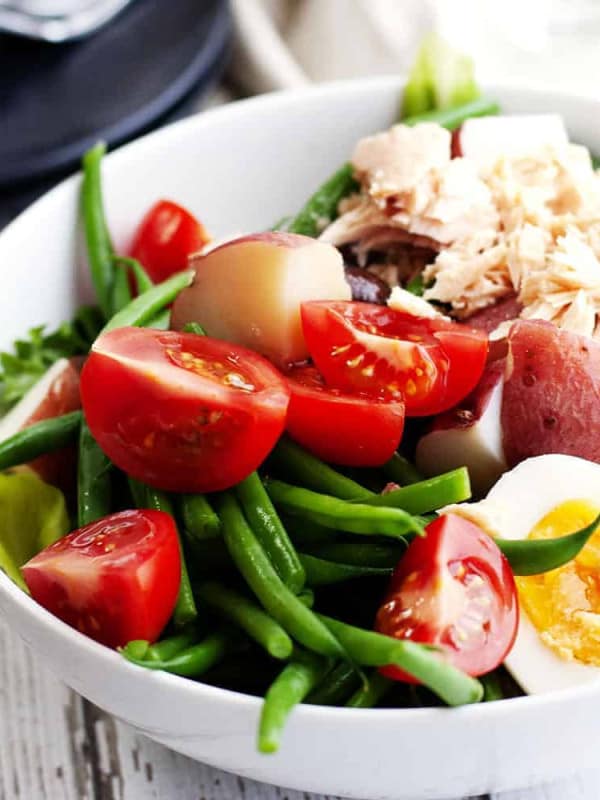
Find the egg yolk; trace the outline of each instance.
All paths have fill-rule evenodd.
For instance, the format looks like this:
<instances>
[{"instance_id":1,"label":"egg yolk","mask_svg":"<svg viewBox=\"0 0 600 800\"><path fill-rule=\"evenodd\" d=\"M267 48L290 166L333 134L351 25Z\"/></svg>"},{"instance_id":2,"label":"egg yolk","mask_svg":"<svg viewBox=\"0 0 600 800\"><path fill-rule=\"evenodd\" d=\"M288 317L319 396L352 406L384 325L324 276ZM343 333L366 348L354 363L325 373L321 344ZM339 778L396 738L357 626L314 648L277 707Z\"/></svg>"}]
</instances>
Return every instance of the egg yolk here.
<instances>
[{"instance_id":1,"label":"egg yolk","mask_svg":"<svg viewBox=\"0 0 600 800\"><path fill-rule=\"evenodd\" d=\"M576 558L562 567L539 575L516 578L521 604L538 631L542 640L564 659L600 666L600 525ZM559 537L576 531L590 524L598 515L600 508L584 500L571 500L556 507L540 520L529 534L529 539L543 539Z\"/></svg>"}]
</instances>

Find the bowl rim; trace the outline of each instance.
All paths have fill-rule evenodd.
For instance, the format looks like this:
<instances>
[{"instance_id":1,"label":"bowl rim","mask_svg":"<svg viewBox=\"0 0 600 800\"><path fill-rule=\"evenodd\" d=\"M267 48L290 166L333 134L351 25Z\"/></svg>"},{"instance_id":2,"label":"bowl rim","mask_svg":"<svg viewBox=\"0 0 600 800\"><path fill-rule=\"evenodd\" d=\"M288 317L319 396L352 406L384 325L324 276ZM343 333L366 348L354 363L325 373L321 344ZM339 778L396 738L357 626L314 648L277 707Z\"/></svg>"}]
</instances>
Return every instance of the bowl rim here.
<instances>
[{"instance_id":1,"label":"bowl rim","mask_svg":"<svg viewBox=\"0 0 600 800\"><path fill-rule=\"evenodd\" d=\"M62 645L85 650L87 655L99 660L109 669L117 669L125 676L145 681L147 686L162 687L167 691L184 693L199 700L221 701L241 711L259 713L263 698L223 688L164 672L149 670L131 663L118 652L96 642L63 622L37 603L0 569L0 594L6 595L10 602L20 606L36 625L47 627ZM496 720L517 710L534 710L544 707L552 709L574 700L583 701L597 694L600 683L600 668L597 679L578 686L565 688L542 694L520 696L489 703L484 702L455 708L439 707L358 709L334 706L321 706L302 703L294 712L305 723L316 722L325 715L330 721L350 724L377 720L392 722L434 722L451 713L473 722ZM398 74L335 81L319 85L273 92L202 111L142 136L113 150L106 156L107 166L114 170L135 151L153 147L157 140L176 136L198 126L208 127L273 106L288 106L316 97L332 97L344 93L350 95L372 87L378 90L401 89L405 81ZM548 90L538 83L508 84L485 84L485 92L525 97L529 95L548 99L550 110L554 101L587 105L600 111L600 99L583 93ZM79 171L64 179L36 200L0 231L0 248L5 238L19 235L26 230L31 216L35 216L44 205L54 203L57 196L68 191L82 179ZM19 635L20 631L11 625L9 607L4 615L9 627Z\"/></svg>"}]
</instances>

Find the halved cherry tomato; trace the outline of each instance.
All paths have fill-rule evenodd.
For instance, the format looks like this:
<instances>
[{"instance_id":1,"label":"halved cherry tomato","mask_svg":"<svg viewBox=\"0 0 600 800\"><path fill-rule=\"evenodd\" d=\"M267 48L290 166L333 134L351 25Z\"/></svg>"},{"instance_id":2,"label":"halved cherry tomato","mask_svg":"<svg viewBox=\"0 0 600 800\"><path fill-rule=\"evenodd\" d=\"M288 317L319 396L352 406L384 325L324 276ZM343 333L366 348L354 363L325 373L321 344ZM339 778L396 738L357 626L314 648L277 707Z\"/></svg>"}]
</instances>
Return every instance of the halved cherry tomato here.
<instances>
[{"instance_id":1,"label":"halved cherry tomato","mask_svg":"<svg viewBox=\"0 0 600 800\"><path fill-rule=\"evenodd\" d=\"M368 303L313 301L301 305L303 329L307 345L316 365L329 385L350 391L360 391L389 398L404 398L407 416L422 416L436 414L454 406L475 387L484 369L488 348L487 334L458 323L440 319L418 318L386 307Z\"/></svg>"},{"instance_id":2,"label":"halved cherry tomato","mask_svg":"<svg viewBox=\"0 0 600 800\"><path fill-rule=\"evenodd\" d=\"M404 427L404 405L401 400L391 401L376 399L357 393L351 394L327 387L318 370L313 366L296 366L287 373L291 394L286 426L291 437L319 457L337 464L352 466L379 466L388 460L398 447Z\"/></svg>"},{"instance_id":3,"label":"halved cherry tomato","mask_svg":"<svg viewBox=\"0 0 600 800\"><path fill-rule=\"evenodd\" d=\"M122 646L134 639L156 640L171 616L178 595L181 573L180 552L174 520L163 511L139 510L114 513L69 534L39 553L22 567L23 576L34 599L49 611L79 631L110 647Z\"/></svg>"},{"instance_id":4,"label":"halved cherry tomato","mask_svg":"<svg viewBox=\"0 0 600 800\"><path fill-rule=\"evenodd\" d=\"M272 365L259 355L239 346L193 334L137 328L120 328L98 337L81 374L82 404L91 432L110 459L127 474L158 488L180 492L216 491L235 485L261 464L283 431L289 396L288 384Z\"/></svg>"},{"instance_id":5,"label":"halved cherry tomato","mask_svg":"<svg viewBox=\"0 0 600 800\"><path fill-rule=\"evenodd\" d=\"M488 673L502 662L514 643L518 625L519 612L514 578L508 562L491 537L474 524L456 515L449 514L440 517L426 527L426 536L413 540L393 575L387 598L376 617L376 630L399 639L408 639L437 646L451 663L473 676ZM410 682L415 681L400 669L390 666L381 671L390 678Z\"/></svg>"},{"instance_id":6,"label":"halved cherry tomato","mask_svg":"<svg viewBox=\"0 0 600 800\"><path fill-rule=\"evenodd\" d=\"M129 253L140 262L154 282L162 282L173 274L186 268L189 255L201 249L210 239L203 225L187 210L171 201L161 199L145 215L136 231Z\"/></svg>"}]
</instances>

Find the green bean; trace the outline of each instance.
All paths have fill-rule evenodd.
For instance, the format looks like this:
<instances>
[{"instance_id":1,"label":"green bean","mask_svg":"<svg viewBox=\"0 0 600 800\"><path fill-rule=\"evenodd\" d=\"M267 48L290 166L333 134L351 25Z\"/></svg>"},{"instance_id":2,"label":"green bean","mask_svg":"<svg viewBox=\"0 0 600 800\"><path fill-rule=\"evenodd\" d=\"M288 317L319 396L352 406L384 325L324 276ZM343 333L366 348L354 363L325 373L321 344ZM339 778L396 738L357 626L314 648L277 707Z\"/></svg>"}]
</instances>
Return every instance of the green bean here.
<instances>
[{"instance_id":1,"label":"green bean","mask_svg":"<svg viewBox=\"0 0 600 800\"><path fill-rule=\"evenodd\" d=\"M185 558L185 554L180 535L178 531L181 559L181 581L176 604L173 614L173 620L177 628L181 628L198 617ZM162 511L168 514L175 520L175 513L170 500L166 494L158 490L140 483L130 477L129 484L136 506L142 508Z\"/></svg>"},{"instance_id":2,"label":"green bean","mask_svg":"<svg viewBox=\"0 0 600 800\"><path fill-rule=\"evenodd\" d=\"M301 553L300 559L306 573L306 582L311 586L327 585L361 577L390 577L392 569L364 565L360 566L334 562L321 559L312 555Z\"/></svg>"},{"instance_id":3,"label":"green bean","mask_svg":"<svg viewBox=\"0 0 600 800\"><path fill-rule=\"evenodd\" d=\"M141 660L162 661L169 660L198 641L198 631L190 629L179 634L162 640L153 644L147 640L132 640L125 645L123 649L127 655L139 661Z\"/></svg>"},{"instance_id":4,"label":"green bean","mask_svg":"<svg viewBox=\"0 0 600 800\"><path fill-rule=\"evenodd\" d=\"M401 120L402 124L411 126L424 122L431 122L436 123L451 131L456 129L466 120L470 118L476 117L496 115L500 113L500 107L496 102L488 98L480 97L470 102L451 108L428 111L405 118Z\"/></svg>"},{"instance_id":5,"label":"green bean","mask_svg":"<svg viewBox=\"0 0 600 800\"><path fill-rule=\"evenodd\" d=\"M154 283L139 261L135 258L119 256L112 258L115 265L122 268L121 272L126 275L128 281L129 279L129 269L135 280L136 289L138 294L143 293L154 286Z\"/></svg>"},{"instance_id":6,"label":"green bean","mask_svg":"<svg viewBox=\"0 0 600 800\"><path fill-rule=\"evenodd\" d=\"M113 284L113 249L108 230L103 205L101 175L101 163L106 150L106 145L100 141L83 155L83 175L81 195L84 226L91 276L99 305L104 315L108 319L111 313L112 288Z\"/></svg>"},{"instance_id":7,"label":"green bean","mask_svg":"<svg viewBox=\"0 0 600 800\"><path fill-rule=\"evenodd\" d=\"M0 471L29 462L39 456L62 448L69 444L77 435L82 421L82 411L75 411L67 414L42 421L29 426L17 432L0 443Z\"/></svg>"},{"instance_id":8,"label":"green bean","mask_svg":"<svg viewBox=\"0 0 600 800\"><path fill-rule=\"evenodd\" d=\"M383 494L377 495L363 501L368 506L400 508L412 514L420 514L438 509L446 505L463 502L471 497L471 489L468 471L464 466L447 473L399 488Z\"/></svg>"},{"instance_id":9,"label":"green bean","mask_svg":"<svg viewBox=\"0 0 600 800\"><path fill-rule=\"evenodd\" d=\"M382 467L383 472L388 479L396 483L400 486L404 486L417 483L421 481L423 477L412 463L397 451Z\"/></svg>"},{"instance_id":10,"label":"green bean","mask_svg":"<svg viewBox=\"0 0 600 800\"><path fill-rule=\"evenodd\" d=\"M360 686L360 679L354 667L347 663L340 661L323 679L315 688L306 699L306 702L311 704L332 706L343 705L348 698Z\"/></svg>"},{"instance_id":11,"label":"green bean","mask_svg":"<svg viewBox=\"0 0 600 800\"><path fill-rule=\"evenodd\" d=\"M90 345L97 337L104 323L104 319L99 308L95 306L81 306L77 311L73 319L73 324L86 343L88 350Z\"/></svg>"},{"instance_id":12,"label":"green bean","mask_svg":"<svg viewBox=\"0 0 600 800\"><path fill-rule=\"evenodd\" d=\"M480 677L484 692L483 697L483 702L491 702L503 699L504 695L499 677L496 671L494 671Z\"/></svg>"},{"instance_id":13,"label":"green bean","mask_svg":"<svg viewBox=\"0 0 600 800\"><path fill-rule=\"evenodd\" d=\"M129 276L125 270L118 270L115 276L111 293L111 308L112 314L116 314L131 302L132 295L129 283Z\"/></svg>"},{"instance_id":14,"label":"green bean","mask_svg":"<svg viewBox=\"0 0 600 800\"><path fill-rule=\"evenodd\" d=\"M167 308L160 312L156 315L150 320L144 324L144 326L153 329L164 330L168 330L170 327L170 309Z\"/></svg>"},{"instance_id":15,"label":"green bean","mask_svg":"<svg viewBox=\"0 0 600 800\"><path fill-rule=\"evenodd\" d=\"M343 198L359 190L359 186L353 176L353 166L347 162L335 172L308 200L304 206L290 222L287 231L316 238L327 224L337 217L338 205Z\"/></svg>"},{"instance_id":16,"label":"green bean","mask_svg":"<svg viewBox=\"0 0 600 800\"><path fill-rule=\"evenodd\" d=\"M190 628L180 633L157 642L149 646L145 655L145 659L153 661L162 661L169 660L198 642L199 636L198 629Z\"/></svg>"},{"instance_id":17,"label":"green bean","mask_svg":"<svg viewBox=\"0 0 600 800\"><path fill-rule=\"evenodd\" d=\"M228 549L222 536L201 540L188 537L187 542L193 561L194 570L203 576L211 576L217 573L230 572L235 571L235 566L231 559Z\"/></svg>"},{"instance_id":18,"label":"green bean","mask_svg":"<svg viewBox=\"0 0 600 800\"><path fill-rule=\"evenodd\" d=\"M538 574L558 568L575 558L588 541L600 524L600 514L591 524L571 534L556 538L546 539L531 539L511 540L496 538L495 542L508 560L515 575L525 576Z\"/></svg>"},{"instance_id":19,"label":"green bean","mask_svg":"<svg viewBox=\"0 0 600 800\"><path fill-rule=\"evenodd\" d=\"M313 590L305 586L297 596L299 601L308 608L312 608L314 604L315 598Z\"/></svg>"},{"instance_id":20,"label":"green bean","mask_svg":"<svg viewBox=\"0 0 600 800\"><path fill-rule=\"evenodd\" d=\"M235 492L248 522L260 544L268 556L284 584L296 594L302 589L305 581L304 568L260 478L257 473L253 472L235 487Z\"/></svg>"},{"instance_id":21,"label":"green bean","mask_svg":"<svg viewBox=\"0 0 600 800\"><path fill-rule=\"evenodd\" d=\"M346 500L361 500L374 496L374 493L338 472L324 462L308 452L287 437L283 437L275 447L270 457L270 461L286 475L313 490Z\"/></svg>"},{"instance_id":22,"label":"green bean","mask_svg":"<svg viewBox=\"0 0 600 800\"><path fill-rule=\"evenodd\" d=\"M217 497L218 512L222 522L224 539L233 560L248 584L263 606L282 627L299 642L309 649L326 656L345 659L345 653L329 630L317 618L282 582L253 532L247 523L234 495L225 491Z\"/></svg>"},{"instance_id":23,"label":"green bean","mask_svg":"<svg viewBox=\"0 0 600 800\"><path fill-rule=\"evenodd\" d=\"M391 689L395 682L385 677L375 670L369 677L366 686L358 688L345 705L348 707L359 708L371 708L377 705L380 701Z\"/></svg>"},{"instance_id":24,"label":"green bean","mask_svg":"<svg viewBox=\"0 0 600 800\"><path fill-rule=\"evenodd\" d=\"M318 544L308 549L310 554L322 559L360 567L365 565L382 569L391 569L395 567L405 551L405 547L401 543L385 544L366 542L335 542Z\"/></svg>"},{"instance_id":25,"label":"green bean","mask_svg":"<svg viewBox=\"0 0 600 800\"><path fill-rule=\"evenodd\" d=\"M231 646L230 637L224 632L216 632L206 637L203 641L180 652L171 658L163 660L149 660L137 658L125 649L121 650L122 654L131 662L139 666L154 670L160 670L186 677L197 677L201 675L221 660Z\"/></svg>"},{"instance_id":26,"label":"green bean","mask_svg":"<svg viewBox=\"0 0 600 800\"><path fill-rule=\"evenodd\" d=\"M292 640L281 626L253 602L241 594L215 581L208 581L197 587L196 594L212 608L228 620L235 623L251 638L260 644L273 658L286 659L291 656L293 648Z\"/></svg>"},{"instance_id":27,"label":"green bean","mask_svg":"<svg viewBox=\"0 0 600 800\"><path fill-rule=\"evenodd\" d=\"M141 660L145 659L151 643L147 640L130 640L121 650L128 655L126 656L134 659Z\"/></svg>"},{"instance_id":28,"label":"green bean","mask_svg":"<svg viewBox=\"0 0 600 800\"><path fill-rule=\"evenodd\" d=\"M112 466L110 461L93 437L85 419L81 423L79 439L77 481L78 526L82 527L111 513L112 479L111 481Z\"/></svg>"},{"instance_id":29,"label":"green bean","mask_svg":"<svg viewBox=\"0 0 600 800\"><path fill-rule=\"evenodd\" d=\"M193 269L175 274L163 282L154 286L134 299L124 308L112 317L100 332L105 333L117 328L129 326L143 326L155 318L157 314L172 302L183 289L190 285L195 274Z\"/></svg>"},{"instance_id":30,"label":"green bean","mask_svg":"<svg viewBox=\"0 0 600 800\"><path fill-rule=\"evenodd\" d=\"M205 496L201 494L193 495L181 495L179 498L179 508L183 521L185 531L195 540L201 541L218 537L221 535L221 524L218 516Z\"/></svg>"},{"instance_id":31,"label":"green bean","mask_svg":"<svg viewBox=\"0 0 600 800\"><path fill-rule=\"evenodd\" d=\"M261 753L275 753L279 748L283 731L287 720L295 706L303 700L314 686L322 679L329 666L327 661L310 653L298 651L291 662L286 666L271 685L265 696L259 724L258 741L258 748Z\"/></svg>"},{"instance_id":32,"label":"green bean","mask_svg":"<svg viewBox=\"0 0 600 800\"><path fill-rule=\"evenodd\" d=\"M128 478L128 483L131 495L136 508L143 509L148 507L146 497L146 490L147 488L145 484L132 478Z\"/></svg>"},{"instance_id":33,"label":"green bean","mask_svg":"<svg viewBox=\"0 0 600 800\"><path fill-rule=\"evenodd\" d=\"M322 543L330 542L334 534L331 529L306 519L288 515L284 515L282 518L284 525L295 545L300 544L305 550L307 546L315 546Z\"/></svg>"},{"instance_id":34,"label":"green bean","mask_svg":"<svg viewBox=\"0 0 600 800\"><path fill-rule=\"evenodd\" d=\"M366 535L381 535L396 538L405 538L408 534L422 534L422 527L415 518L402 509L386 507L377 508L369 505L353 503L274 480L269 480L265 486L274 504L290 514L300 516L330 528Z\"/></svg>"},{"instance_id":35,"label":"green bean","mask_svg":"<svg viewBox=\"0 0 600 800\"><path fill-rule=\"evenodd\" d=\"M482 696L483 690L480 683L443 660L437 652L428 646L405 640L399 640L389 636L351 626L318 613L318 618L327 626L355 662L365 666L381 667L391 665L396 666L413 676L421 683L430 689L450 706L479 702Z\"/></svg>"},{"instance_id":36,"label":"green bean","mask_svg":"<svg viewBox=\"0 0 600 800\"><path fill-rule=\"evenodd\" d=\"M202 336L206 336L207 334L203 327L199 323L195 322L189 322L184 325L183 329L182 329L184 333L191 333Z\"/></svg>"}]
</instances>

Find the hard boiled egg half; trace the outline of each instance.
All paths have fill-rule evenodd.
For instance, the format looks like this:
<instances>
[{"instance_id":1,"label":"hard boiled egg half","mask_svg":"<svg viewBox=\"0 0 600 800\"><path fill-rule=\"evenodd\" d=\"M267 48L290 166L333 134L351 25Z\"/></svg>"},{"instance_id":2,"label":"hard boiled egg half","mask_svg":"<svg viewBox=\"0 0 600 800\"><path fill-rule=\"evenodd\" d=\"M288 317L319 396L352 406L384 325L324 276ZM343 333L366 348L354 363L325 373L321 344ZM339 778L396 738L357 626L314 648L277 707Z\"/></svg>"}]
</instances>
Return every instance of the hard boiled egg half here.
<instances>
[{"instance_id":1,"label":"hard boiled egg half","mask_svg":"<svg viewBox=\"0 0 600 800\"><path fill-rule=\"evenodd\" d=\"M516 578L521 614L517 638L505 664L521 687L529 693L540 693L600 680L600 526L576 558L562 567L539 575ZM481 502L449 507L445 510L466 517L493 535L506 539L536 539L565 536L588 525L600 514L600 465L572 456L552 454L528 459L504 475Z\"/></svg>"}]
</instances>

